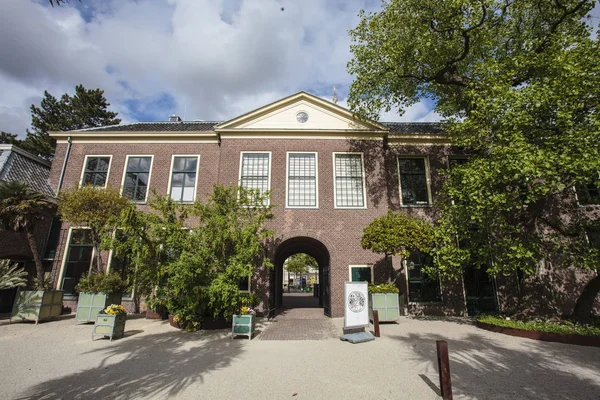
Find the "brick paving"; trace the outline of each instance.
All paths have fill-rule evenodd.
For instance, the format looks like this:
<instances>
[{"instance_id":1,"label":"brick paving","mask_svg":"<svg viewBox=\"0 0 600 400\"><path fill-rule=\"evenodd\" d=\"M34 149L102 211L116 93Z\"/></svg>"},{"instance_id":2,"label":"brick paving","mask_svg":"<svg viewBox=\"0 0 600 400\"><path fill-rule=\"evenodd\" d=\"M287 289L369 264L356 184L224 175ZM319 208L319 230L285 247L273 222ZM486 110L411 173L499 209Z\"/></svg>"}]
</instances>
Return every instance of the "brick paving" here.
<instances>
[{"instance_id":1,"label":"brick paving","mask_svg":"<svg viewBox=\"0 0 600 400\"><path fill-rule=\"evenodd\" d=\"M256 339L263 340L323 340L336 337L335 328L330 318L326 317L323 313L323 308L318 306L318 299L311 294L303 293L289 293L284 295L284 308L280 309L274 319L266 326L265 331L260 334Z\"/></svg>"}]
</instances>

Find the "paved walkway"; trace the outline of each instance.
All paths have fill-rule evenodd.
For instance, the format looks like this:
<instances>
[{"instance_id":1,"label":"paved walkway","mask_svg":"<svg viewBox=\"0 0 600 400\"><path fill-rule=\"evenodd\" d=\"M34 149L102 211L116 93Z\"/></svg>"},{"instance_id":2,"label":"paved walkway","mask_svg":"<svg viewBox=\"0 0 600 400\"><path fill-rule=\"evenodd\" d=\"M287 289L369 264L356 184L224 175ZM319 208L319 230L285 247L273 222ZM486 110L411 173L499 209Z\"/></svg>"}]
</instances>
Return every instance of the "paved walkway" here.
<instances>
[{"instance_id":1,"label":"paved walkway","mask_svg":"<svg viewBox=\"0 0 600 400\"><path fill-rule=\"evenodd\" d=\"M400 323L381 325L382 337L368 343L352 344L334 338L316 341L299 340L273 341L240 339L232 340L229 330L189 333L175 330L167 322L128 318L125 337L111 342L105 339L91 340L92 325L77 323L73 318L39 324L19 323L8 325L0 320L0 399L171 399L315 399L388 399L439 400L435 340L448 340L454 399L596 400L600 391L600 348L587 347L541 342L480 330L465 320L455 319L451 321L401 317ZM332 319L336 334L342 332L343 318ZM258 328L264 331L265 324L259 320Z\"/></svg>"},{"instance_id":2,"label":"paved walkway","mask_svg":"<svg viewBox=\"0 0 600 400\"><path fill-rule=\"evenodd\" d=\"M265 331L258 335L259 340L325 340L336 336L335 329L331 319L323 315L323 308L318 306L318 298L314 297L312 293L286 293L283 297L283 308L279 310L275 318L266 326Z\"/></svg>"}]
</instances>

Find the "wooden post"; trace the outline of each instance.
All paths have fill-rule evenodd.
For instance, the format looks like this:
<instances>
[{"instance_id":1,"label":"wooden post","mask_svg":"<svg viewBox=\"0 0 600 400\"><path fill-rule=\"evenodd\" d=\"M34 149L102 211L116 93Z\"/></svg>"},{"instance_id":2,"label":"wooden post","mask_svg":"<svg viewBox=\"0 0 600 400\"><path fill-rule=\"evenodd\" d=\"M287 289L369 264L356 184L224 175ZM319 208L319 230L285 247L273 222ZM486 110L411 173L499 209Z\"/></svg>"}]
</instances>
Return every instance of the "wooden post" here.
<instances>
[{"instance_id":1,"label":"wooden post","mask_svg":"<svg viewBox=\"0 0 600 400\"><path fill-rule=\"evenodd\" d=\"M448 346L447 341L436 341L437 351L438 367L440 382L440 387L442 398L445 400L453 400L452 394L451 379L449 363Z\"/></svg>"},{"instance_id":2,"label":"wooden post","mask_svg":"<svg viewBox=\"0 0 600 400\"><path fill-rule=\"evenodd\" d=\"M373 321L375 337L380 337L380 331L378 314L378 310L373 310Z\"/></svg>"}]
</instances>

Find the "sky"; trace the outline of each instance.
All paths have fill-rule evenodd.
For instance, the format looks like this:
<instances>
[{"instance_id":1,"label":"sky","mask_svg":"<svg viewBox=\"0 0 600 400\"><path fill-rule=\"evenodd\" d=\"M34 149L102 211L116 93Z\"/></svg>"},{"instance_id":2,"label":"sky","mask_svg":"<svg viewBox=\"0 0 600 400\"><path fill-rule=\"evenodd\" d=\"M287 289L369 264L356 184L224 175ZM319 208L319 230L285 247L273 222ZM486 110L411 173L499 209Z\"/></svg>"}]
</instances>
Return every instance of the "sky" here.
<instances>
[{"instance_id":1,"label":"sky","mask_svg":"<svg viewBox=\"0 0 600 400\"><path fill-rule=\"evenodd\" d=\"M103 89L113 111L117 111L123 122L167 120L169 115L176 114L187 120L226 120L302 90L327 99L332 99L334 85L338 91L339 105L344 106L352 78L345 70L350 57L348 29L357 26L359 9L375 11L381 8L380 0L141 0L133 1L111 0L70 0L69 4L50 8L48 0L0 0L0 26L11 35L0 35L0 129L23 136L31 121L30 104L39 104L45 90L58 98L64 93L72 94L76 85ZM430 121L438 119L431 103L419 103L408 110L401 119L395 111L382 115L382 120Z\"/></svg>"},{"instance_id":2,"label":"sky","mask_svg":"<svg viewBox=\"0 0 600 400\"><path fill-rule=\"evenodd\" d=\"M227 120L302 90L327 99L332 99L334 85L338 90L339 105L345 106L352 77L345 70L351 57L348 30L357 26L359 10L378 11L381 7L381 0L84 0L50 8L48 0L0 0L0 26L5 34L0 35L0 130L23 136L31 121L30 104L39 104L45 90L58 98L64 93L72 94L79 83L89 89L102 88L113 109L124 122L145 121L166 121L171 114L176 114L187 120ZM381 121L435 121L441 118L433 111L434 103L426 101L411 106L401 117L396 109L381 115Z\"/></svg>"}]
</instances>

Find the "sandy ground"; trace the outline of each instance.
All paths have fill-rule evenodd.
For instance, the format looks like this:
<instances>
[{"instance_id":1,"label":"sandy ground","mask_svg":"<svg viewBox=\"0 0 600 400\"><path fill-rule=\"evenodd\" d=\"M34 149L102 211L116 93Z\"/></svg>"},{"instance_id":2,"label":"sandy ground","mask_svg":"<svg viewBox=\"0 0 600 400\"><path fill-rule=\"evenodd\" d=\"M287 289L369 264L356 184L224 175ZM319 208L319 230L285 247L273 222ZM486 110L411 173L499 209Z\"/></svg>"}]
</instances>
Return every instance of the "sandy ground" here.
<instances>
[{"instance_id":1,"label":"sandy ground","mask_svg":"<svg viewBox=\"0 0 600 400\"><path fill-rule=\"evenodd\" d=\"M91 398L145 399L156 398L207 399L439 399L435 341L443 339L449 342L454 399L600 399L600 348L584 347L542 342L512 337L480 330L464 320L443 321L429 318L415 319L403 317L399 324L381 326L382 337L372 342L353 345L333 338L317 341L264 341L243 339L232 340L227 331L187 333L176 330L164 322L141 319L128 319L126 338L112 341L91 338L92 325L78 324L73 318L38 324L0 322L0 399L58 399ZM343 319L333 319L334 328L341 333ZM259 330L264 331L266 325L261 322Z\"/></svg>"}]
</instances>

